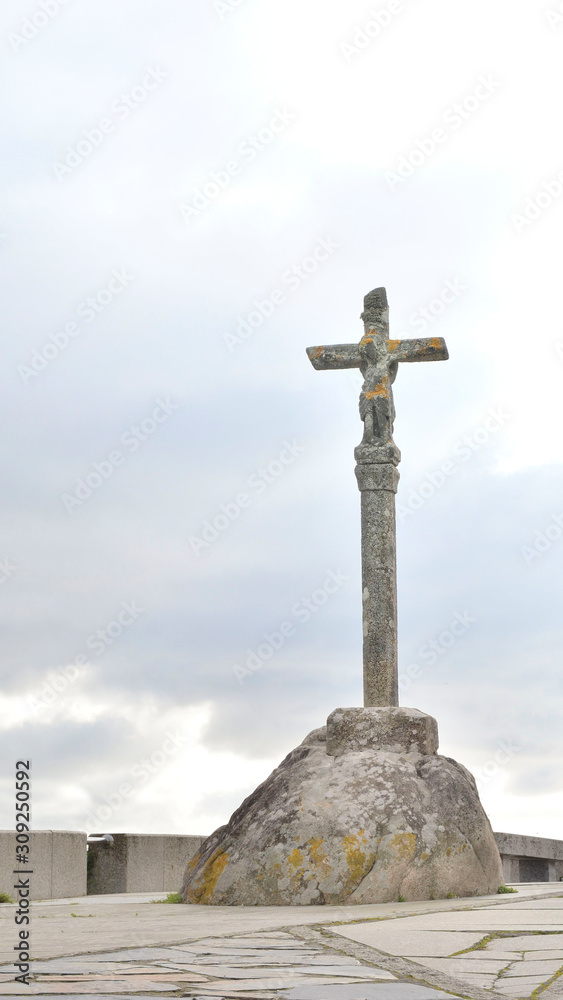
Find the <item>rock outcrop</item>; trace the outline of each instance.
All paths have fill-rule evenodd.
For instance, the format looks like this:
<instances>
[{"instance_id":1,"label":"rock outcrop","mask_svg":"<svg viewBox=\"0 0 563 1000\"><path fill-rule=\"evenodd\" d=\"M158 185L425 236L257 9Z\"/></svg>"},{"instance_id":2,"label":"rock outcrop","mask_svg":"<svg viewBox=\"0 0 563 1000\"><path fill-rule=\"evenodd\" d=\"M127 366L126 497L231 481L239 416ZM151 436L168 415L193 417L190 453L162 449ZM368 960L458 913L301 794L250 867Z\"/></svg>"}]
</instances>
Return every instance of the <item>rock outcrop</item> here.
<instances>
[{"instance_id":1,"label":"rock outcrop","mask_svg":"<svg viewBox=\"0 0 563 1000\"><path fill-rule=\"evenodd\" d=\"M503 882L501 862L491 827L482 807L473 776L458 762L437 754L437 727L434 719L412 709L397 708L340 709L330 715L327 727L312 732L238 808L227 824L209 837L188 867L183 888L185 902L222 905L280 905L347 904L442 898L452 893L459 897L494 893Z\"/></svg>"}]
</instances>

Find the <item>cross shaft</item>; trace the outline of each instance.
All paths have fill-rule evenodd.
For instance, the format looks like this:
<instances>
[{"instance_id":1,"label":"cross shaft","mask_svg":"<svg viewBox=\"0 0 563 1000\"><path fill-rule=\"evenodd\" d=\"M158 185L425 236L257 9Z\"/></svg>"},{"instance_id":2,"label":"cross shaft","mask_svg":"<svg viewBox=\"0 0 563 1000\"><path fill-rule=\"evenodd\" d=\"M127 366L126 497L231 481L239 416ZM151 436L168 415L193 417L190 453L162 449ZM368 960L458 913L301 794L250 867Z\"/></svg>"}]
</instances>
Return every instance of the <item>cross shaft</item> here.
<instances>
[{"instance_id":1,"label":"cross shaft","mask_svg":"<svg viewBox=\"0 0 563 1000\"><path fill-rule=\"evenodd\" d=\"M396 543L395 497L398 485L400 453L392 437L395 414L392 387L400 362L448 360L446 342L440 338L389 340L389 312L385 288L377 288L364 298L364 335L358 344L343 344L307 348L307 355L316 370L360 369L364 378L360 399L360 415L364 425L363 441L355 450L357 479L362 499L362 565L364 702L366 706L398 706Z\"/></svg>"}]
</instances>

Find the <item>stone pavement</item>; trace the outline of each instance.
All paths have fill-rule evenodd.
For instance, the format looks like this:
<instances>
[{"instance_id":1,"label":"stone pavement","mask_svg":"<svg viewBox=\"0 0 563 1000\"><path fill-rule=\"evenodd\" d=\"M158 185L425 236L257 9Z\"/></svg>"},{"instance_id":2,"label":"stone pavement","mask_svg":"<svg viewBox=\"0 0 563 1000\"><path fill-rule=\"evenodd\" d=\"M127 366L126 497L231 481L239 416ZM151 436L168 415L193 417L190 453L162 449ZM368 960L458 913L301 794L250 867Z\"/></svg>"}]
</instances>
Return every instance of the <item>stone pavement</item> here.
<instances>
[{"instance_id":1,"label":"stone pavement","mask_svg":"<svg viewBox=\"0 0 563 1000\"><path fill-rule=\"evenodd\" d=\"M563 884L518 885L518 894L420 902L341 907L205 907L151 903L154 896L106 896L33 903L32 911L32 982L30 986L14 984L13 949L18 937L14 923L15 905L0 905L0 998L21 995L76 997L172 996L206 1000L433 1000L445 1000L451 994L471 999L540 997L544 1000L563 1000L563 906Z\"/></svg>"}]
</instances>

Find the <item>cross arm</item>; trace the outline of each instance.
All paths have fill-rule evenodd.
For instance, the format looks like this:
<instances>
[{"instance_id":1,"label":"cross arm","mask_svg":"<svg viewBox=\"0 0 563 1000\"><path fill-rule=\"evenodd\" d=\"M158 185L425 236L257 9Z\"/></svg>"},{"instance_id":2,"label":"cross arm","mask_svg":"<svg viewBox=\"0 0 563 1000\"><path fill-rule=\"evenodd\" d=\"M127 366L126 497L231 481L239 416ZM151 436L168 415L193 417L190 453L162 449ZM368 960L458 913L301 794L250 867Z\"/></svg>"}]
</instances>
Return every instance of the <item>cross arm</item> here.
<instances>
[{"instance_id":1,"label":"cross arm","mask_svg":"<svg viewBox=\"0 0 563 1000\"><path fill-rule=\"evenodd\" d=\"M322 346L307 348L307 354L314 368L318 370L357 368L360 364L360 353L358 344L340 344L326 347Z\"/></svg>"},{"instance_id":2,"label":"cross arm","mask_svg":"<svg viewBox=\"0 0 563 1000\"><path fill-rule=\"evenodd\" d=\"M390 358L393 362L410 362L444 360L448 360L449 356L444 338L420 338L418 339L396 341L388 340L388 347Z\"/></svg>"}]
</instances>

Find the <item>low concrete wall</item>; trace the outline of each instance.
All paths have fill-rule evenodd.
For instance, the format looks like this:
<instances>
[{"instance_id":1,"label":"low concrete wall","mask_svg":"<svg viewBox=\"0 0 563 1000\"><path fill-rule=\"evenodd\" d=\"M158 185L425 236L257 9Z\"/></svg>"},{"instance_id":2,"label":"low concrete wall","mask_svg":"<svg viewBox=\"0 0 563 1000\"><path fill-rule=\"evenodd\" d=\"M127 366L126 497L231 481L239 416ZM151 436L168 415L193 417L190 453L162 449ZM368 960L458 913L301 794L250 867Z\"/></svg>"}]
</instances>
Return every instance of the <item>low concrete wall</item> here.
<instances>
[{"instance_id":1,"label":"low concrete wall","mask_svg":"<svg viewBox=\"0 0 563 1000\"><path fill-rule=\"evenodd\" d=\"M95 894L150 892L175 892L180 890L186 866L199 849L205 837L193 836L146 834L113 834L114 844L99 842L88 847L88 882L86 832L50 831L30 831L31 898L35 900L72 897ZM558 881L563 879L563 841L498 832L495 837L501 856L506 882ZM16 837L15 831L0 831L0 891L14 896Z\"/></svg>"},{"instance_id":2,"label":"low concrete wall","mask_svg":"<svg viewBox=\"0 0 563 1000\"><path fill-rule=\"evenodd\" d=\"M495 836L503 864L504 877L506 882L531 882L558 881L563 879L563 841L498 832Z\"/></svg>"},{"instance_id":3,"label":"low concrete wall","mask_svg":"<svg viewBox=\"0 0 563 1000\"><path fill-rule=\"evenodd\" d=\"M181 889L186 865L198 851L205 837L193 836L146 834L112 834L113 844L100 842L88 846L88 894L148 892L177 892Z\"/></svg>"},{"instance_id":4,"label":"low concrete wall","mask_svg":"<svg viewBox=\"0 0 563 1000\"><path fill-rule=\"evenodd\" d=\"M34 900L63 898L86 895L86 832L52 831L30 831L30 865L16 865L16 833L12 831L0 831L0 892L5 892L15 898L14 883L18 877L13 874L14 869L29 867L34 872L30 876L30 898Z\"/></svg>"}]
</instances>

